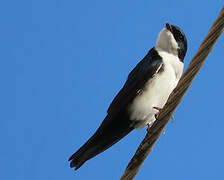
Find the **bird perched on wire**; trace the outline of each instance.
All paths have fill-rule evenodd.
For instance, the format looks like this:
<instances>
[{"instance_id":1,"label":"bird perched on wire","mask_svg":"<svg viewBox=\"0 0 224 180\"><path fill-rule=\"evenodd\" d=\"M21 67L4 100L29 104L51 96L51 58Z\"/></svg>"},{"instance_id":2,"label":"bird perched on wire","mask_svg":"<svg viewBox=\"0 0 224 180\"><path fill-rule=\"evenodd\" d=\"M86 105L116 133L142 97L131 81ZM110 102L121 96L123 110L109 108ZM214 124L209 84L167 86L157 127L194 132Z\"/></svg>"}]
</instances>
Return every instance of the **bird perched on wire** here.
<instances>
[{"instance_id":1,"label":"bird perched on wire","mask_svg":"<svg viewBox=\"0 0 224 180\"><path fill-rule=\"evenodd\" d=\"M70 163L70 167L75 167L75 171L82 166L86 161L107 149L136 128L141 128L147 125L150 126L155 121L160 109L164 106L169 96L177 84L183 72L184 60L187 50L187 41L184 33L179 27L168 23L165 26L161 31L158 36L156 44L136 66L130 73L123 87L122 88L113 100L108 109L106 117L97 130L89 140L76 152L69 158Z\"/></svg>"}]
</instances>

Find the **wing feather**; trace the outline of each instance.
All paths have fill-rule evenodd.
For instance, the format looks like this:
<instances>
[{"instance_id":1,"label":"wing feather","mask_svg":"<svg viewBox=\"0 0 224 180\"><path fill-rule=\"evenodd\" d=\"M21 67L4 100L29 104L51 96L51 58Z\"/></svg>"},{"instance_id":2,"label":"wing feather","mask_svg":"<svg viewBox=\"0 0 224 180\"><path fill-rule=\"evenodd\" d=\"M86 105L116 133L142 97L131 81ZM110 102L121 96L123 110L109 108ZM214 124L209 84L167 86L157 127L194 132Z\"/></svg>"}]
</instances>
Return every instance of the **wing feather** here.
<instances>
[{"instance_id":1,"label":"wing feather","mask_svg":"<svg viewBox=\"0 0 224 180\"><path fill-rule=\"evenodd\" d=\"M152 48L148 53L136 66L130 73L123 87L116 96L113 100L109 107L107 111L108 114L113 113L117 113L121 110L122 110L130 104L136 96L138 92L142 89L147 81L154 77L154 75L158 73L160 68L161 68L163 63L162 59L154 48Z\"/></svg>"}]
</instances>

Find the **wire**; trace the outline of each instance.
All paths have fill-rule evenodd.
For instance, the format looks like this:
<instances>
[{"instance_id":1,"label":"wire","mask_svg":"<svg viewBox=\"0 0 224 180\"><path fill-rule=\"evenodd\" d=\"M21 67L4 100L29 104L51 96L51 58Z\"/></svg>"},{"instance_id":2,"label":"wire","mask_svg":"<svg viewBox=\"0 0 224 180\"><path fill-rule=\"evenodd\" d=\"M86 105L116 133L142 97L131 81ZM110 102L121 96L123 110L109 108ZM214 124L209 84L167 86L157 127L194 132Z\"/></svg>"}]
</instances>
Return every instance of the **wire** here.
<instances>
[{"instance_id":1,"label":"wire","mask_svg":"<svg viewBox=\"0 0 224 180\"><path fill-rule=\"evenodd\" d=\"M164 127L168 122L177 106L181 101L185 93L190 86L193 80L199 71L209 53L210 53L216 42L219 37L222 33L224 29L224 7L222 7L222 10L210 29L207 35L201 44L198 50L190 62L188 67L179 82L177 86L171 94L167 102L164 107L160 112L159 117L148 131L145 137L139 146L135 154L130 161L127 167L120 180L132 180L138 172L142 165L144 161L152 150L153 146L163 131Z\"/></svg>"}]
</instances>

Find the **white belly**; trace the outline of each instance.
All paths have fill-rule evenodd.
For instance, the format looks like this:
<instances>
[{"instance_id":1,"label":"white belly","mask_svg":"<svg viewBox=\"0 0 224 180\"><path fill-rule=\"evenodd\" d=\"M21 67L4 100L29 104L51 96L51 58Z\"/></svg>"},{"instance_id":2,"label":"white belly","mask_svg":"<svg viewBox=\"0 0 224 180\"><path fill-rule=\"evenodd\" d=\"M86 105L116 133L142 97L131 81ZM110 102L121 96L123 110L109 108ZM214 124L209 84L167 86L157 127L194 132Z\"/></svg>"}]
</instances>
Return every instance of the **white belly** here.
<instances>
[{"instance_id":1,"label":"white belly","mask_svg":"<svg viewBox=\"0 0 224 180\"><path fill-rule=\"evenodd\" d=\"M164 62L164 71L158 74L146 83L145 87L134 100L132 104L129 106L128 110L130 114L130 119L134 121L139 121L138 126L135 128L141 128L145 126L146 124L151 123L155 121L155 114L159 111L153 107L157 107L162 108L165 104L167 101L169 96L173 90L176 86L179 80L179 78L177 78L176 73L172 65ZM183 66L182 64L182 68L183 70Z\"/></svg>"}]
</instances>

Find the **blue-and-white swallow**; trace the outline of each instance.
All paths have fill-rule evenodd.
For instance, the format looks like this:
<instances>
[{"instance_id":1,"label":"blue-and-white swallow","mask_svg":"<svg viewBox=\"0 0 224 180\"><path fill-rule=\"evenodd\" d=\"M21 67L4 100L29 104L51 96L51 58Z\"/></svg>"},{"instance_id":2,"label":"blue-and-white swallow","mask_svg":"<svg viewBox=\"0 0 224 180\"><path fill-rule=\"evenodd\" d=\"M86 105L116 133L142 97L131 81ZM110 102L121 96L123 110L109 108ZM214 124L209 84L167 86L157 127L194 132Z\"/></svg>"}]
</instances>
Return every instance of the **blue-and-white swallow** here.
<instances>
[{"instance_id":1,"label":"blue-and-white swallow","mask_svg":"<svg viewBox=\"0 0 224 180\"><path fill-rule=\"evenodd\" d=\"M166 23L165 27L160 31L156 44L136 66L130 73L123 87L122 88L113 100L108 109L106 117L92 137L76 152L68 159L71 160L70 166L75 167L75 171L88 160L93 157L109 148L134 129L143 127L152 124L156 119L156 115L160 109L164 106L167 101L169 96L176 86L183 72L184 60L187 50L187 41L184 32L177 26Z\"/></svg>"}]
</instances>

